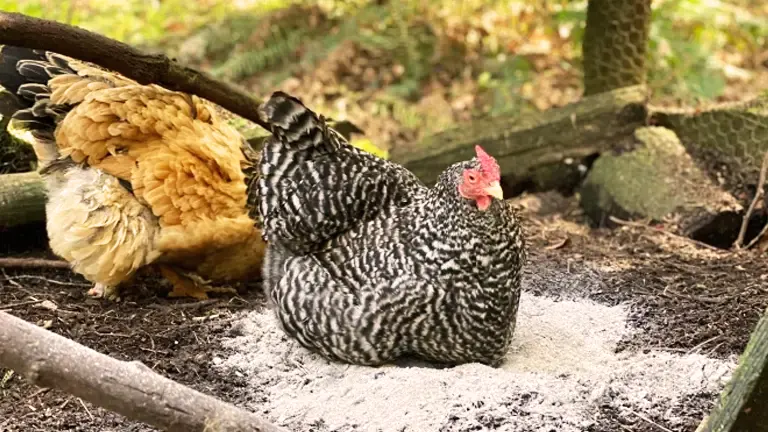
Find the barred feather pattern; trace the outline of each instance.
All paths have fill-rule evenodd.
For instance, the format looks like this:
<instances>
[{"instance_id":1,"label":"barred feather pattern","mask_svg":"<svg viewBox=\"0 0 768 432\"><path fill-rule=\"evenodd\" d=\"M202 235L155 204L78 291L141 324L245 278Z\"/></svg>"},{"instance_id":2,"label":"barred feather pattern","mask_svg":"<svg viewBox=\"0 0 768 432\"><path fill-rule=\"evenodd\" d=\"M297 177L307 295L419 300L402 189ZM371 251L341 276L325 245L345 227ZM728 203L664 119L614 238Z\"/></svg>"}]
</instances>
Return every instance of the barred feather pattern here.
<instances>
[{"instance_id":1,"label":"barred feather pattern","mask_svg":"<svg viewBox=\"0 0 768 432\"><path fill-rule=\"evenodd\" d=\"M360 222L371 219L389 208L406 205L417 199L427 190L417 177L402 167L353 147L338 133L327 125L324 119L305 107L299 100L281 92L277 92L262 107L263 116L272 126L272 136L265 142L260 162L259 192L262 197L260 207L267 241L277 240L283 247L297 254L322 249L326 242Z\"/></svg>"},{"instance_id":2,"label":"barred feather pattern","mask_svg":"<svg viewBox=\"0 0 768 432\"><path fill-rule=\"evenodd\" d=\"M286 132L276 134L262 156L264 183L261 202L270 241L265 258L264 273L265 291L285 332L305 347L334 360L355 364L380 365L407 355L449 365L476 361L495 366L502 362L514 332L520 292L521 269L526 260L525 240L516 213L503 201L494 201L486 211L479 211L474 203L460 196L457 189L466 168L481 168L478 159L457 163L445 170L434 187L426 188L404 169L374 157L362 157L335 138L322 135L321 127L309 128L311 118L302 106L280 111L289 115L275 121L276 127ZM391 183L376 185L378 179ZM369 219L355 219L362 214ZM310 229L320 228L319 235Z\"/></svg>"}]
</instances>

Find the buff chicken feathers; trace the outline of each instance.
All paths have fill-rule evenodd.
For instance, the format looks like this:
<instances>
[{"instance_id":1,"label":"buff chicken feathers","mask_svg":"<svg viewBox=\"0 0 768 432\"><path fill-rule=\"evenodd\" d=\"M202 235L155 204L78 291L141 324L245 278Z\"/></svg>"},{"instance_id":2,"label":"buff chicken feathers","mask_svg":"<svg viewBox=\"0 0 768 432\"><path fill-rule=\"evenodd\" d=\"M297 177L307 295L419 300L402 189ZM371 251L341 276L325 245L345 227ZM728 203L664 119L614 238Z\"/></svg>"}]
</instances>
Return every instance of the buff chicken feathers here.
<instances>
[{"instance_id":1,"label":"buff chicken feathers","mask_svg":"<svg viewBox=\"0 0 768 432\"><path fill-rule=\"evenodd\" d=\"M3 46L0 50L0 85L15 95L24 108L13 114L13 126L30 134L48 194L46 214L49 241L52 251L70 263L73 270L95 284L88 294L116 299L120 288L145 267L157 268L174 287L170 295L206 298L210 291L234 291L229 287L213 287L213 283L227 283L259 276L265 247L261 234L258 215L257 154L236 130L225 122L212 104L193 95L168 90L156 85L143 85L115 73L50 52Z\"/></svg>"}]
</instances>

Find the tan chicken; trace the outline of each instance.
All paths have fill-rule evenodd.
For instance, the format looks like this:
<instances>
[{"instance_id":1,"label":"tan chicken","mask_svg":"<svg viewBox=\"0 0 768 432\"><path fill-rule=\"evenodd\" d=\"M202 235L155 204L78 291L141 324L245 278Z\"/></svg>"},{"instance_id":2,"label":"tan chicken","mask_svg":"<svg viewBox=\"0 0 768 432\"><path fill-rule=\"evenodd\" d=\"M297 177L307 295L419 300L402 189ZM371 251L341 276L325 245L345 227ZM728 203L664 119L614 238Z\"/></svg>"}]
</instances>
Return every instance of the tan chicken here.
<instances>
[{"instance_id":1,"label":"tan chicken","mask_svg":"<svg viewBox=\"0 0 768 432\"><path fill-rule=\"evenodd\" d=\"M18 97L25 107L13 115L13 127L29 132L49 194L46 206L48 235L52 251L71 263L72 269L95 284L88 294L111 299L118 298L118 288L147 266L158 269L174 286L170 296L189 296L202 299L211 291L234 291L231 287L213 286L260 276L264 246L258 221L256 176L258 156L238 132L223 120L213 105L193 95L171 91L155 85L141 85L123 76L50 52L3 46L0 50L0 84Z\"/></svg>"}]
</instances>

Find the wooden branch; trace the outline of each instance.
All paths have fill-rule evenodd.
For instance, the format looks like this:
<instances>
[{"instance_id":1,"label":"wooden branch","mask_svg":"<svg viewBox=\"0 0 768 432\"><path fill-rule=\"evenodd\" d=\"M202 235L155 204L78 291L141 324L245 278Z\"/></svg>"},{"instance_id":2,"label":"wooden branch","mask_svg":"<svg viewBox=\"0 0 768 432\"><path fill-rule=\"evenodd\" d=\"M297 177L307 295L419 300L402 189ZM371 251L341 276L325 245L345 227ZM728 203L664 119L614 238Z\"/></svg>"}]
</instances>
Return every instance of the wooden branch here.
<instances>
[{"instance_id":1,"label":"wooden branch","mask_svg":"<svg viewBox=\"0 0 768 432\"><path fill-rule=\"evenodd\" d=\"M752 334L745 350L740 359L739 364L730 381L722 393L710 415L699 425L696 432L768 432L768 411L765 404L765 398L768 393L768 311L765 312Z\"/></svg>"},{"instance_id":2,"label":"wooden branch","mask_svg":"<svg viewBox=\"0 0 768 432\"><path fill-rule=\"evenodd\" d=\"M0 227L8 227L45 220L46 189L38 172L26 172L0 175Z\"/></svg>"},{"instance_id":3,"label":"wooden branch","mask_svg":"<svg viewBox=\"0 0 768 432\"><path fill-rule=\"evenodd\" d=\"M522 184L536 177L537 171L549 167L554 175L573 166L572 162L618 147L622 141L630 137L635 129L645 123L646 117L645 102L647 98L646 86L633 86L588 97L569 105L530 115L522 116L515 113L476 120L439 133L427 138L416 146L390 153L392 160L403 165L427 184L434 184L439 174L451 164L474 157L474 145L480 145L499 161L503 179L511 185ZM548 188L557 188L557 182L549 182Z\"/></svg>"},{"instance_id":4,"label":"wooden branch","mask_svg":"<svg viewBox=\"0 0 768 432\"><path fill-rule=\"evenodd\" d=\"M156 373L142 363L120 361L85 347L73 341L6 313L0 311L0 364L21 374L32 383L39 386L59 389L99 406L167 431L263 432L287 432L287 430L268 423L254 414L179 384Z\"/></svg>"},{"instance_id":5,"label":"wooden branch","mask_svg":"<svg viewBox=\"0 0 768 432\"><path fill-rule=\"evenodd\" d=\"M231 84L220 81L207 74L181 64L162 54L148 54L126 44L80 28L48 20L29 17L18 13L0 12L0 44L5 44L35 49L48 50L83 61L89 62L119 73L143 84L155 83L171 90L194 94L219 105L224 108L269 130L266 122L262 120L258 112L260 102L241 89Z\"/></svg>"}]
</instances>

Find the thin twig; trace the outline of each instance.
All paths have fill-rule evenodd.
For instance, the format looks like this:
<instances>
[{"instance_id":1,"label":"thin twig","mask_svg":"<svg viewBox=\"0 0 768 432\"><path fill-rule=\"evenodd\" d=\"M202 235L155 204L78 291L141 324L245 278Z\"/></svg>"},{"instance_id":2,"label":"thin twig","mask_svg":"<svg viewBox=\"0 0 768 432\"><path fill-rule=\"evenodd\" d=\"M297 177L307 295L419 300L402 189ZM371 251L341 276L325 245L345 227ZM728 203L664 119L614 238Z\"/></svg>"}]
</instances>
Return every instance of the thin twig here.
<instances>
[{"instance_id":1,"label":"thin twig","mask_svg":"<svg viewBox=\"0 0 768 432\"><path fill-rule=\"evenodd\" d=\"M756 192L744 216L738 236L733 245L734 249L740 249L742 248L748 225L750 219L758 201L764 197L764 186L768 169L768 152L766 152L763 159Z\"/></svg>"},{"instance_id":2,"label":"thin twig","mask_svg":"<svg viewBox=\"0 0 768 432\"><path fill-rule=\"evenodd\" d=\"M52 389L49 388L41 388L32 394L24 398L26 399L23 400L28 400L33 398L41 394L46 393Z\"/></svg>"},{"instance_id":3,"label":"thin twig","mask_svg":"<svg viewBox=\"0 0 768 432\"><path fill-rule=\"evenodd\" d=\"M7 280L11 282L15 279L29 279L40 280L52 284L64 286L90 286L90 284L84 283L79 283L63 282L47 278L41 276L31 275L18 275L16 276L6 276Z\"/></svg>"},{"instance_id":4,"label":"thin twig","mask_svg":"<svg viewBox=\"0 0 768 432\"><path fill-rule=\"evenodd\" d=\"M0 258L0 267L9 268L56 268L69 269L70 265L66 261L60 260L54 260L35 258L13 258L8 257L4 258Z\"/></svg>"},{"instance_id":5,"label":"thin twig","mask_svg":"<svg viewBox=\"0 0 768 432\"><path fill-rule=\"evenodd\" d=\"M207 299L191 302L166 305L158 305L154 304L148 305L149 308L153 309L164 310L162 311L170 310L195 309L200 308L218 303L221 300L217 299Z\"/></svg>"},{"instance_id":6,"label":"thin twig","mask_svg":"<svg viewBox=\"0 0 768 432\"><path fill-rule=\"evenodd\" d=\"M30 301L26 301L8 304L6 305L2 305L3 310L8 310L13 309L19 307L37 304L41 303L45 300L28 300Z\"/></svg>"},{"instance_id":7,"label":"thin twig","mask_svg":"<svg viewBox=\"0 0 768 432\"><path fill-rule=\"evenodd\" d=\"M651 419L639 413L632 410L628 411L633 414L639 418L665 432L673 432L673 431L657 423Z\"/></svg>"},{"instance_id":8,"label":"thin twig","mask_svg":"<svg viewBox=\"0 0 768 432\"><path fill-rule=\"evenodd\" d=\"M686 352L686 354L691 354L702 348L709 343L718 339L722 337L722 335L717 335L715 336L710 338L696 345Z\"/></svg>"},{"instance_id":9,"label":"thin twig","mask_svg":"<svg viewBox=\"0 0 768 432\"><path fill-rule=\"evenodd\" d=\"M661 294L665 296L674 296L679 298L683 298L689 300L712 304L721 304L739 296L740 295L732 295L720 297L714 297L694 295L681 293L667 286Z\"/></svg>"},{"instance_id":10,"label":"thin twig","mask_svg":"<svg viewBox=\"0 0 768 432\"><path fill-rule=\"evenodd\" d=\"M720 252L721 250L711 245L683 236L670 232L664 229L655 227L641 223L623 220L613 216L609 216L609 219L615 223L626 226L642 228L654 232L658 232L670 237L696 245L701 247Z\"/></svg>"},{"instance_id":11,"label":"thin twig","mask_svg":"<svg viewBox=\"0 0 768 432\"><path fill-rule=\"evenodd\" d=\"M94 417L81 398L78 398L79 401L82 406L92 421L94 420Z\"/></svg>"},{"instance_id":12,"label":"thin twig","mask_svg":"<svg viewBox=\"0 0 768 432\"><path fill-rule=\"evenodd\" d=\"M750 241L746 248L749 249L751 248L762 239L768 230L768 223L765 224L765 225L758 235Z\"/></svg>"}]
</instances>

